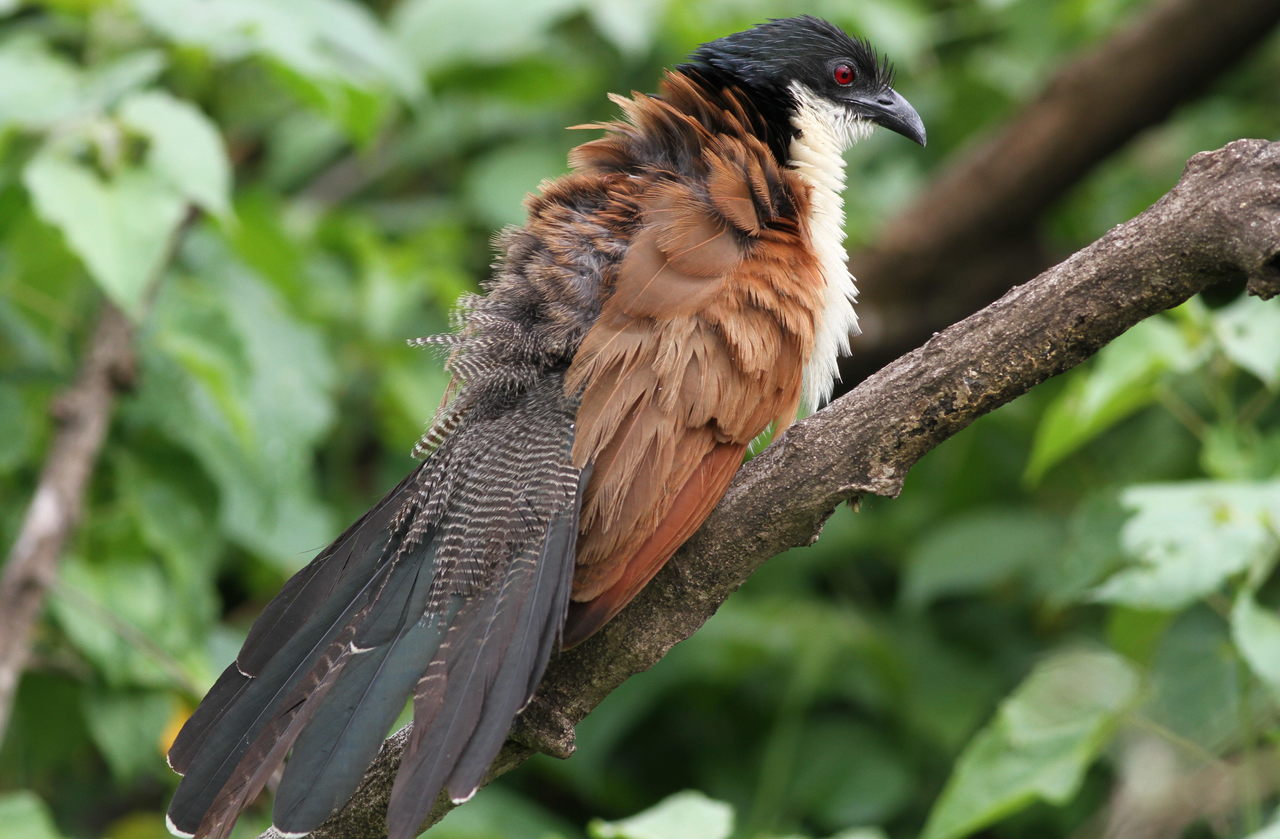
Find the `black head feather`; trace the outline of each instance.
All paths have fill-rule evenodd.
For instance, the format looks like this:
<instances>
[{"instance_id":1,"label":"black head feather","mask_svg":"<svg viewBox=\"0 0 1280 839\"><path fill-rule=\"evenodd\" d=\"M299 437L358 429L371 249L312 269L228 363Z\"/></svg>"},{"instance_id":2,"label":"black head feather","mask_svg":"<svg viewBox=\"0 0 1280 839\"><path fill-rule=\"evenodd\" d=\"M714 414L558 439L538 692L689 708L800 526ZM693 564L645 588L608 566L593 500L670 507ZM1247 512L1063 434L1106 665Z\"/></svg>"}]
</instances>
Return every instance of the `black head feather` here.
<instances>
[{"instance_id":1,"label":"black head feather","mask_svg":"<svg viewBox=\"0 0 1280 839\"><path fill-rule=\"evenodd\" d=\"M917 113L892 88L894 69L866 40L852 37L830 22L808 15L773 20L701 45L678 70L698 80L709 90L733 88L744 92L768 124L767 140L781 159L785 160L787 143L792 134L791 117L797 106L797 85L805 87L804 98L814 94L845 108L850 115L885 126L923 144L924 128Z\"/></svg>"},{"instance_id":2,"label":"black head feather","mask_svg":"<svg viewBox=\"0 0 1280 839\"><path fill-rule=\"evenodd\" d=\"M701 45L683 68L697 69L706 74L721 76L762 93L783 94L793 82L800 82L820 93L835 85L830 71L837 64L848 63L856 73L855 85L873 90L891 87L894 72L888 61L878 56L868 41L850 36L838 27L817 17L803 15L796 17L770 20L754 27Z\"/></svg>"}]
</instances>

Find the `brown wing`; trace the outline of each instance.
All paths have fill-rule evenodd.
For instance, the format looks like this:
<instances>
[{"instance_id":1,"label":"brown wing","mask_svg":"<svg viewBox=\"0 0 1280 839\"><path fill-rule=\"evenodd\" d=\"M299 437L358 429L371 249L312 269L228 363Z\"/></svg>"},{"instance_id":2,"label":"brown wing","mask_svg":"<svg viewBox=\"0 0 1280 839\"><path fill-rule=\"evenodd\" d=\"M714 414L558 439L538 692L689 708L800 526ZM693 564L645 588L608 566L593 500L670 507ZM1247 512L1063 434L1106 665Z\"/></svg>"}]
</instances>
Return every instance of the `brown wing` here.
<instances>
[{"instance_id":1,"label":"brown wing","mask_svg":"<svg viewBox=\"0 0 1280 839\"><path fill-rule=\"evenodd\" d=\"M758 141L705 134L699 137L700 157L687 173L652 173L638 198L641 215L608 301L575 356L565 387L582 393L573 455L577 465L594 465L583 503L573 597L566 643L581 641L620 610L699 526L725 491L747 444L771 423L788 424L799 401L803 366L812 349L815 320L822 296L821 277L798 222L807 193ZM638 96L627 108L633 123L673 118L662 101ZM578 162L589 165L593 154L610 161L618 156L608 139L579 147Z\"/></svg>"},{"instance_id":2,"label":"brown wing","mask_svg":"<svg viewBox=\"0 0 1280 839\"><path fill-rule=\"evenodd\" d=\"M584 640L606 623L631 600L702 523L722 496L742 460L745 446L734 443L721 443L713 447L675 497L670 510L657 528L624 565L621 576L607 589L588 601L571 603L561 646L570 647Z\"/></svg>"}]
</instances>

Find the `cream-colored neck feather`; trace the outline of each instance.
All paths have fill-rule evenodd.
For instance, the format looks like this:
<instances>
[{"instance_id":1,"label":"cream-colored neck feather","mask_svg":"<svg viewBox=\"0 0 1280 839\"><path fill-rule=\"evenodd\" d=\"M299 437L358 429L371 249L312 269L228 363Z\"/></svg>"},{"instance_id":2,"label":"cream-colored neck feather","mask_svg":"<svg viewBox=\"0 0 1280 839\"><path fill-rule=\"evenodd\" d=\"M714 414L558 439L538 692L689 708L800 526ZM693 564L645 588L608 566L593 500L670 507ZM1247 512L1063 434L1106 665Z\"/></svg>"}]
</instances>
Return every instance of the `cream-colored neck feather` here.
<instances>
[{"instance_id":1,"label":"cream-colored neck feather","mask_svg":"<svg viewBox=\"0 0 1280 839\"><path fill-rule=\"evenodd\" d=\"M811 245L817 253L824 283L824 302L816 327L814 352L805 365L803 410L810 413L830 397L838 372L838 356L848 353L850 338L860 332L853 306L856 295L855 281L848 270L844 239L843 191L845 183L844 151L855 142L869 134L872 127L869 122L852 117L845 109L824 99L802 84L794 83L790 89L798 105L791 122L797 133L789 148L789 164L811 188L808 229Z\"/></svg>"}]
</instances>

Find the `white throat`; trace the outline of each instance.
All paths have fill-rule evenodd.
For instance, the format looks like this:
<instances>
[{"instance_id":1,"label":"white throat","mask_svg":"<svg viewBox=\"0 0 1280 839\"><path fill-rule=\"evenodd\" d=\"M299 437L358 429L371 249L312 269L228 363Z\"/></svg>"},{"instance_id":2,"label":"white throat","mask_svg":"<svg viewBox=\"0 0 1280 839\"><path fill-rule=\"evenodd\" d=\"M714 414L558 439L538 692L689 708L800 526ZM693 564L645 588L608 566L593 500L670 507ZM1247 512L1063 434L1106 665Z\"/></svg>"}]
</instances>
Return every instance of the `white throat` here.
<instances>
[{"instance_id":1,"label":"white throat","mask_svg":"<svg viewBox=\"0 0 1280 839\"><path fill-rule=\"evenodd\" d=\"M803 406L810 413L830 397L838 372L837 357L848 353L850 338L860 332L853 306L856 295L855 281L848 270L844 239L843 191L845 183L844 150L871 132L870 122L852 117L847 111L819 96L801 83L793 83L791 91L798 105L791 123L798 133L788 149L789 164L811 188L808 228L811 244L818 256L824 287L824 299L816 328L814 352L805 365Z\"/></svg>"}]
</instances>

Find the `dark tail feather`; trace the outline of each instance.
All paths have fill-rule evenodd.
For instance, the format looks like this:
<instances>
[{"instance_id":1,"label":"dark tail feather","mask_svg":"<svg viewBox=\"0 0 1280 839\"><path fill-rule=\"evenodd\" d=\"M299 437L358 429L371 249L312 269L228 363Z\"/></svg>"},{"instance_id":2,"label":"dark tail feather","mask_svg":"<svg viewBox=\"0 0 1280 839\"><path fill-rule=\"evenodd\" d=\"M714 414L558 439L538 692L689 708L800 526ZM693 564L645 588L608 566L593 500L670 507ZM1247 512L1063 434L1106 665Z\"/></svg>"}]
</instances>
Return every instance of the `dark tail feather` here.
<instances>
[{"instance_id":1,"label":"dark tail feather","mask_svg":"<svg viewBox=\"0 0 1280 839\"><path fill-rule=\"evenodd\" d=\"M426 613L431 579L429 568L422 567L406 590L401 609L388 608L378 623L385 623L394 615L395 627L381 627L354 640L357 651L345 668L341 683L330 691L295 744L276 794L273 825L285 834L311 831L351 795L416 683L457 614L457 597L443 616Z\"/></svg>"},{"instance_id":2,"label":"dark tail feather","mask_svg":"<svg viewBox=\"0 0 1280 839\"><path fill-rule=\"evenodd\" d=\"M558 640L568 606L574 563L580 493L588 474L582 474L575 506L550 523L538 554L513 562L500 588L457 629L424 676L415 699L414 731L404 753L391 795L388 814L388 839L408 839L418 835L418 828L443 788L455 802L471 798L501 747L516 715L532 696Z\"/></svg>"},{"instance_id":3,"label":"dark tail feather","mask_svg":"<svg viewBox=\"0 0 1280 839\"><path fill-rule=\"evenodd\" d=\"M351 794L404 701L414 693L415 730L388 811L393 837L411 836L440 789L470 795L542 673L563 625L570 587L583 476L571 463L575 405L563 396L562 377L544 375L525 390L504 387L471 413L411 476L292 580L255 624L239 656L189 722L171 752L172 765L185 774L168 812L174 831L222 839L292 750L277 799L276 826L294 834L312 830Z\"/></svg>"},{"instance_id":4,"label":"dark tail feather","mask_svg":"<svg viewBox=\"0 0 1280 839\"><path fill-rule=\"evenodd\" d=\"M343 631L328 647L317 664L287 693L281 701L272 700L266 709L277 708L268 715L266 710L254 721L253 730L239 742L251 745L237 753L242 755L237 763L222 763L218 768L225 780L207 810L196 832L196 836L223 839L229 836L240 813L262 791L324 698L337 682L350 658L343 655L351 640L351 631Z\"/></svg>"},{"instance_id":5,"label":"dark tail feather","mask_svg":"<svg viewBox=\"0 0 1280 839\"><path fill-rule=\"evenodd\" d=\"M483 718L449 777L446 789L453 801L464 801L474 795L506 738L510 725L500 723L503 718L514 718L532 698L559 639L568 609L573 577L579 505L551 524L539 556L532 588L515 629L514 642L504 657L500 676L485 696ZM579 503L589 475L589 469L580 477Z\"/></svg>"},{"instance_id":6,"label":"dark tail feather","mask_svg":"<svg viewBox=\"0 0 1280 839\"><path fill-rule=\"evenodd\" d=\"M572 520L567 516L554 524L537 567L535 580L514 630L512 643L504 656L498 677L487 691L481 720L449 777L447 791L453 801L463 801L473 796L505 740L513 719L530 699L545 669L567 610L572 575L576 529L576 515Z\"/></svg>"},{"instance_id":7,"label":"dark tail feather","mask_svg":"<svg viewBox=\"0 0 1280 839\"><path fill-rule=\"evenodd\" d=\"M312 631L306 635L315 643L327 621L331 624L364 586L370 582L373 565L380 557L378 542L385 544L397 503L402 499L402 492L417 476L416 470L288 582L255 621L235 662L226 669L181 730L169 751L168 760L173 770L185 776L195 754L203 748L213 730L221 727L221 721L229 707L237 703L250 682L259 676L270 659L281 652L283 646L310 626Z\"/></svg>"},{"instance_id":8,"label":"dark tail feather","mask_svg":"<svg viewBox=\"0 0 1280 839\"><path fill-rule=\"evenodd\" d=\"M170 752L170 763L184 775L168 811L170 824L178 833L220 835L209 820L216 802L256 795L248 783L258 766L242 770L247 759L260 762L275 742L263 742L264 733L285 730L306 695L294 696L319 686L334 667L347 663L335 643L344 628L352 635L388 580L392 564L386 561L392 530L393 496L403 494L409 484L405 481L290 582L256 622L236 663L230 666L183 729ZM310 614L303 614L302 605L311 605ZM279 758L266 774L267 778L278 766Z\"/></svg>"},{"instance_id":9,"label":"dark tail feather","mask_svg":"<svg viewBox=\"0 0 1280 839\"><path fill-rule=\"evenodd\" d=\"M576 563L576 545L582 500L593 468L588 464L579 477L578 490L571 513L571 519L558 521L552 529L544 555L562 559L559 570L560 578L555 582L554 597L538 634L537 652L538 658L528 674L529 678L525 688L526 703L533 698L552 655L561 646L563 630L569 609Z\"/></svg>"},{"instance_id":10,"label":"dark tail feather","mask_svg":"<svg viewBox=\"0 0 1280 839\"><path fill-rule=\"evenodd\" d=\"M346 654L367 603L356 602L339 614L338 620L318 631L303 631L266 664L260 675L250 680L221 714L199 750L190 760L188 770L170 806L170 823L182 831L202 836L224 837L229 832L237 814L257 794L280 763L299 730L289 731L301 713L303 722L334 683L351 656ZM370 588L387 578L385 570L369 581Z\"/></svg>"}]
</instances>

